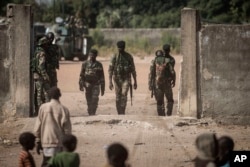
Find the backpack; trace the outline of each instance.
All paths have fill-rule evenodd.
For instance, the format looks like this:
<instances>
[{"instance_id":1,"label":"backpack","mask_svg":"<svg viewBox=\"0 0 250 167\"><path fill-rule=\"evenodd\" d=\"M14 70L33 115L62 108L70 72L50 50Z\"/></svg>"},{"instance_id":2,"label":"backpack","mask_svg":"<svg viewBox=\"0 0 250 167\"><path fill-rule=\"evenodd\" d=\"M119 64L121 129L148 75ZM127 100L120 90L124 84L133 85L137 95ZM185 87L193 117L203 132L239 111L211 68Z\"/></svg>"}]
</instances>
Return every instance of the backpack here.
<instances>
[{"instance_id":1,"label":"backpack","mask_svg":"<svg viewBox=\"0 0 250 167\"><path fill-rule=\"evenodd\" d=\"M166 68L168 67L168 60L167 62L166 58L162 57L163 58L163 62L160 62L156 60L159 57L156 57L155 62L155 77L156 83L157 85L161 85L165 83L167 76Z\"/></svg>"}]
</instances>

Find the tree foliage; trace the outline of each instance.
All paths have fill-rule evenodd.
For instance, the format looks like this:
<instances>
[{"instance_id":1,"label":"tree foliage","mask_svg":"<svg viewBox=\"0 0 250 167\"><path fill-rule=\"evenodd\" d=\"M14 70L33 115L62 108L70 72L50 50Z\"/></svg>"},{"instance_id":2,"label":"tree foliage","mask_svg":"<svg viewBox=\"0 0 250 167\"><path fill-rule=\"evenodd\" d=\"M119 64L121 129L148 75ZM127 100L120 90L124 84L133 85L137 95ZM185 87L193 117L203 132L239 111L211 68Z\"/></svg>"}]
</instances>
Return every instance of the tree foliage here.
<instances>
[{"instance_id":1,"label":"tree foliage","mask_svg":"<svg viewBox=\"0 0 250 167\"><path fill-rule=\"evenodd\" d=\"M154 0L156 1L148 0L50 0L51 4L39 3L37 2L44 2L41 0L0 0L0 15L2 16L6 15L6 5L9 3L17 3L22 4L31 3L35 11L34 16L35 21L46 22L52 22L57 15L65 18L72 15L81 17L87 25L91 28L159 28L180 27L180 20L181 10L185 7L189 7L200 10L202 20L206 22L221 23L231 23L235 24L249 23L250 19L250 0Z\"/></svg>"}]
</instances>

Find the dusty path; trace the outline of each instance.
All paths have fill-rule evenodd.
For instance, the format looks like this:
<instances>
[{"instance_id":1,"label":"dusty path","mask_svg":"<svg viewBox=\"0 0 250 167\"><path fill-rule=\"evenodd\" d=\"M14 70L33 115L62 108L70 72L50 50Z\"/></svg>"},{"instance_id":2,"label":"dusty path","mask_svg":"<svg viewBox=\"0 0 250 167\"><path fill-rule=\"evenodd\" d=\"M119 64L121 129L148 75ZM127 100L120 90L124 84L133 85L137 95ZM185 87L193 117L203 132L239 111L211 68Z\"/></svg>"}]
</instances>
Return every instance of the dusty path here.
<instances>
[{"instance_id":1,"label":"dusty path","mask_svg":"<svg viewBox=\"0 0 250 167\"><path fill-rule=\"evenodd\" d=\"M225 135L229 135L233 137L236 143L235 149L240 150L250 150L250 127L218 125L208 118L200 120L178 117L177 110L177 96L179 82L178 79L174 91L174 98L176 102L174 108L174 112L172 117L158 117L156 111L155 100L150 98L150 94L147 83L150 62L153 57L148 57L144 59L135 58L136 67L138 78L138 88L134 93L132 106L131 107L129 97L125 116L118 116L115 109L115 100L114 91L109 91L108 86L107 74L109 59L99 58L104 66L106 81L106 88L105 95L100 98L99 105L96 116L88 116L86 109L86 101L83 93L78 90L78 82L81 63L79 62L62 61L58 72L59 80L59 86L62 91L62 95L61 102L70 109L73 128L73 132L78 138L79 143L76 151L80 154L82 167L92 167L103 166L106 161L105 150L110 143L119 141L125 144L129 150L130 155L129 162L135 167L149 167L153 166L158 167L186 167L193 166L191 160L197 154L193 143L198 134L205 132L212 132L217 134L217 136ZM35 118L29 118L19 119L11 118L0 125L0 167L13 167L17 166L17 158L20 147L17 141L18 135L23 131L32 131ZM176 60L176 70L178 76L179 71L181 56L175 56ZM39 167L42 157L37 155L34 150L32 153Z\"/></svg>"}]
</instances>

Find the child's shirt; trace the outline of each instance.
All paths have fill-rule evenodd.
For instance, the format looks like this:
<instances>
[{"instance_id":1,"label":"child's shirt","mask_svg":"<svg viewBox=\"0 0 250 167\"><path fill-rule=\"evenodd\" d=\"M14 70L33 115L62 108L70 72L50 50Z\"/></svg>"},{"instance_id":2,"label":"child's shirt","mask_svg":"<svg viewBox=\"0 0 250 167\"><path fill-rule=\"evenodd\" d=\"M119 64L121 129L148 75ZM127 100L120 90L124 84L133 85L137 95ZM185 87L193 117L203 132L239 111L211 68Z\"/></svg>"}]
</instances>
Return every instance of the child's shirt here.
<instances>
[{"instance_id":1,"label":"child's shirt","mask_svg":"<svg viewBox=\"0 0 250 167\"><path fill-rule=\"evenodd\" d=\"M35 167L35 163L33 157L28 151L22 150L19 154L18 167Z\"/></svg>"},{"instance_id":2,"label":"child's shirt","mask_svg":"<svg viewBox=\"0 0 250 167\"><path fill-rule=\"evenodd\" d=\"M57 167L79 167L80 165L80 158L78 153L71 152L67 152L63 151L64 152L57 153L56 155L51 158L50 159L48 163L50 166Z\"/></svg>"}]
</instances>

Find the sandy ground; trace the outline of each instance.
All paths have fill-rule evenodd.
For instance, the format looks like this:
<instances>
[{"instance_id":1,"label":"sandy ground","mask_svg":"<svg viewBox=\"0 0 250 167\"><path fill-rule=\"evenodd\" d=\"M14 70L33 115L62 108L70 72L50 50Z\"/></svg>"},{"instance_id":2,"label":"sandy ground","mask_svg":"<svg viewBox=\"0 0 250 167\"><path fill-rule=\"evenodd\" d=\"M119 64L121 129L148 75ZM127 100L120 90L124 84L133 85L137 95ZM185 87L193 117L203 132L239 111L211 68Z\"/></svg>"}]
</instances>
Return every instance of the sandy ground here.
<instances>
[{"instance_id":1,"label":"sandy ground","mask_svg":"<svg viewBox=\"0 0 250 167\"><path fill-rule=\"evenodd\" d=\"M114 91L108 90L108 83L107 74L109 59L101 58L97 57L104 64L106 83L106 88L105 95L100 97L98 110L96 116L88 116L86 106L86 101L84 93L79 91L78 80L81 66L81 62L75 61L61 61L58 73L59 82L58 86L62 91L62 95L61 102L68 107L71 113L71 119L73 127L73 133L78 137L78 146L76 151L80 154L82 167L92 167L103 166L106 162L105 151L108 145L113 142L121 142L129 149L129 162L135 167L149 167L153 166L162 167L186 167L193 166L192 160L196 154L194 142L198 135L205 132L215 133L218 137L224 135L229 135L235 140L235 150L250 150L250 126L225 125L217 124L209 118L199 120L191 118L182 118L178 116L177 108L179 80L177 80L174 90L174 96L175 102L173 116L169 117L158 117L156 111L156 105L155 100L151 98L148 89L148 75L150 62L154 57L139 58L135 57L135 61L138 78L138 89L134 91L132 106L129 97L125 116L118 116L115 107L115 100ZM18 154L20 150L20 146L18 143L18 137L21 132L26 131L33 131L35 118L17 118L13 117L0 124L0 167L12 167L17 166ZM175 56L177 77L179 78L181 56ZM33 150L32 152L38 167L43 157L37 154Z\"/></svg>"}]
</instances>

